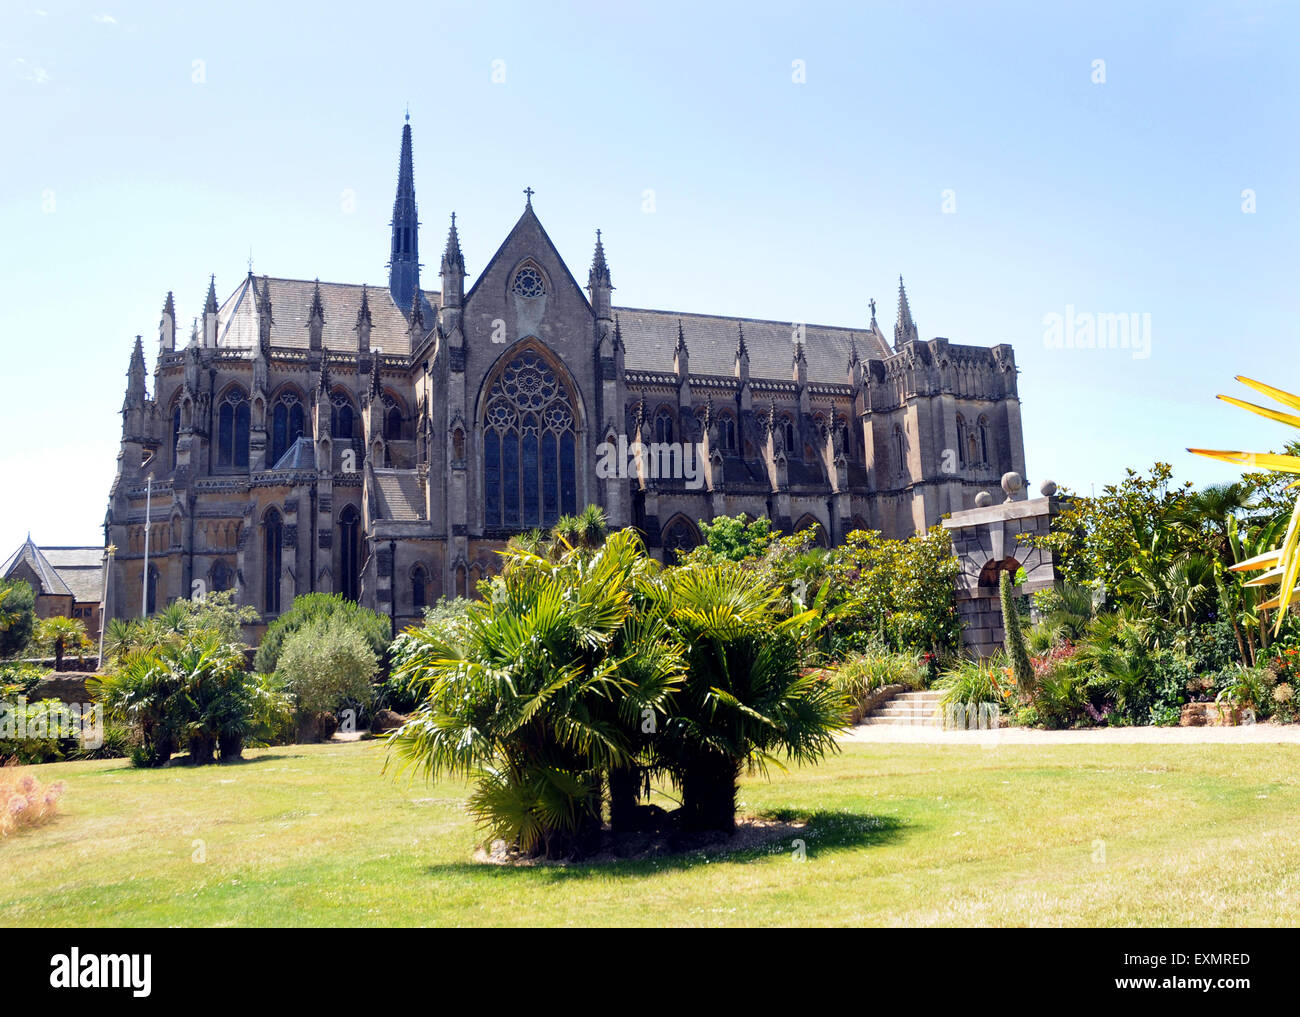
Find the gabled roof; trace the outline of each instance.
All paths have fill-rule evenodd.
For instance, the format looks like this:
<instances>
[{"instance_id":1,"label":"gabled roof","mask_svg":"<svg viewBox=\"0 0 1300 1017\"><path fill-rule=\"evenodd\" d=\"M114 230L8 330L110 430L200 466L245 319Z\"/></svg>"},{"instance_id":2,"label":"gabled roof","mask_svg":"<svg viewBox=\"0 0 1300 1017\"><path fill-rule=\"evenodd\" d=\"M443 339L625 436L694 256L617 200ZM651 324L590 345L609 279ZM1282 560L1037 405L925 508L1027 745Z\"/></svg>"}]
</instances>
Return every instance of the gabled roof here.
<instances>
[{"instance_id":1,"label":"gabled roof","mask_svg":"<svg viewBox=\"0 0 1300 1017\"><path fill-rule=\"evenodd\" d=\"M250 349L257 346L259 338L259 311L265 291L269 288L272 312L271 345L307 349L310 345L309 321L317 282L313 280L255 277L246 277L218 310L217 346ZM320 282L319 287L324 316L321 345L328 351L355 352L359 345L356 324L362 300L362 285ZM371 348L395 355L409 355L411 348L408 317L409 308L397 308L387 284L367 286L367 301L372 323L370 339ZM423 292L427 308L425 321L433 321L433 312L440 306L440 293L427 291Z\"/></svg>"},{"instance_id":2,"label":"gabled roof","mask_svg":"<svg viewBox=\"0 0 1300 1017\"><path fill-rule=\"evenodd\" d=\"M47 558L29 537L0 567L0 578L9 579L22 563L27 565L37 578L40 588L34 591L38 595L61 596L73 596L73 592L64 581Z\"/></svg>"},{"instance_id":3,"label":"gabled roof","mask_svg":"<svg viewBox=\"0 0 1300 1017\"><path fill-rule=\"evenodd\" d=\"M533 209L530 200L515 225L479 275L474 284L464 297L467 303L511 245L517 235L529 227L536 227L545 245L561 268L564 276L587 307L591 306L586 294L573 276L565 260L560 254Z\"/></svg>"}]
</instances>

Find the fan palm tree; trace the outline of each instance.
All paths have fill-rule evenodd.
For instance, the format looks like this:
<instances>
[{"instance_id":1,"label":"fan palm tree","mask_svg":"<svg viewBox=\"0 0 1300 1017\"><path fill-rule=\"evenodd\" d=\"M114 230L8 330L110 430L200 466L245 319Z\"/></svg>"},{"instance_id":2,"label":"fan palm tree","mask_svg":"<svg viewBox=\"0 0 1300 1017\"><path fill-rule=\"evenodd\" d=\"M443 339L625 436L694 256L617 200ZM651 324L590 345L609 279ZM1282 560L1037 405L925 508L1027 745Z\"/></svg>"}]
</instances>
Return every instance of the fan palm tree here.
<instances>
[{"instance_id":1,"label":"fan palm tree","mask_svg":"<svg viewBox=\"0 0 1300 1017\"><path fill-rule=\"evenodd\" d=\"M662 713L681 678L682 656L663 618L637 608L663 600L654 590L656 568L632 531L618 531L591 554L572 548L555 560L518 548L505 550L500 596L474 604L459 627L411 633L414 645L396 673L421 691L425 700L410 721L393 736L389 747L404 769L412 767L430 777L467 776L475 782L468 807L491 837L499 837L523 852L555 857L589 850L601 824L604 774L636 765L636 729L646 711Z\"/></svg>"},{"instance_id":2,"label":"fan palm tree","mask_svg":"<svg viewBox=\"0 0 1300 1017\"><path fill-rule=\"evenodd\" d=\"M687 675L683 688L674 695L673 713L653 747L655 756L681 789L683 818L686 828L734 830L737 781L743 770L765 773L769 764L782 765L779 755L798 763L811 763L836 750L835 735L845 724L846 702L831 684L803 667L805 652L820 623L819 606L781 620L777 603L778 593L736 562L676 568L669 577L670 620L686 653Z\"/></svg>"}]
</instances>

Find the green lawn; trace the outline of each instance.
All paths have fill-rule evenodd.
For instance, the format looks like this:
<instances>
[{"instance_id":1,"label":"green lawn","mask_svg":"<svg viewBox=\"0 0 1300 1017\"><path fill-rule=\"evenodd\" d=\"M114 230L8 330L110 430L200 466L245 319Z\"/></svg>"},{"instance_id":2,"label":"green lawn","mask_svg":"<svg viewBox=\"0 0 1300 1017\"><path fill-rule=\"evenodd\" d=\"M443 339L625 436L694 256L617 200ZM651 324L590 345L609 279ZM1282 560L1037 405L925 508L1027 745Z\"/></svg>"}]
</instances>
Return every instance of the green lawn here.
<instances>
[{"instance_id":1,"label":"green lawn","mask_svg":"<svg viewBox=\"0 0 1300 1017\"><path fill-rule=\"evenodd\" d=\"M462 811L464 786L397 783L379 775L385 749L375 742L252 751L241 765L138 771L117 760L33 768L40 779L67 781L62 814L54 823L0 841L0 925L511 925L647 924L662 925L924 925L935 924L1152 925L1289 924L1300 909L1300 746L978 746L853 745L822 766L745 784L741 796L746 812L810 817L805 862L785 843L739 855L697 854L664 861L564 867L502 868L471 861L477 833Z\"/></svg>"}]
</instances>

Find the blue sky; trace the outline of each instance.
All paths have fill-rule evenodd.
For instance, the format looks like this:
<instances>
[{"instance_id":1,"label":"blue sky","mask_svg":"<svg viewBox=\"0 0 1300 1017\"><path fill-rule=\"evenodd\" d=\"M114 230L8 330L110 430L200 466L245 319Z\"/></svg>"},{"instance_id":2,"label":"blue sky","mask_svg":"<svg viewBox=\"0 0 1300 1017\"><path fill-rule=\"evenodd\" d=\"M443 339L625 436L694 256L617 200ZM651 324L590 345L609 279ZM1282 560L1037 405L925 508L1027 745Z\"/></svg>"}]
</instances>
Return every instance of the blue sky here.
<instances>
[{"instance_id":1,"label":"blue sky","mask_svg":"<svg viewBox=\"0 0 1300 1017\"><path fill-rule=\"evenodd\" d=\"M1239 372L1297 390L1297 112L1296 9L1272 3L1102 4L441 4L181 5L177 4L8 2L0 31L0 237L0 330L4 369L0 554L31 533L41 544L98 543L120 435L120 410L133 335L144 334L151 370L161 300L172 288L185 335L214 271L223 297L252 265L259 274L382 284L403 107L410 102L427 284L431 288L449 213L456 210L471 283L520 213L526 185L550 234L580 280L602 227L619 304L864 327L873 296L882 325L892 326L901 272L922 334L973 344L1013 343L1020 368L1028 475L1090 490L1161 458L1198 483L1232 478L1233 470L1186 455L1185 445L1262 449L1278 445L1288 430L1214 401ZM1045 315L1150 314L1149 350L1053 348L1045 338Z\"/></svg>"}]
</instances>

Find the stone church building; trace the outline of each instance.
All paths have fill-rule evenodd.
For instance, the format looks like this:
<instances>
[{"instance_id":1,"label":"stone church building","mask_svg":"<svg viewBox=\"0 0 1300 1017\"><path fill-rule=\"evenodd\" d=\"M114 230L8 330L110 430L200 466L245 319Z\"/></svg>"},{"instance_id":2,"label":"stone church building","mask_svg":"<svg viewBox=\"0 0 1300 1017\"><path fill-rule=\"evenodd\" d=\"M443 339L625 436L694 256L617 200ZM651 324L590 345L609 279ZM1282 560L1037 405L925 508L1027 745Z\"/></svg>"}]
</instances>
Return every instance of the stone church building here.
<instances>
[{"instance_id":1,"label":"stone church building","mask_svg":"<svg viewBox=\"0 0 1300 1017\"><path fill-rule=\"evenodd\" d=\"M129 361L119 460L104 528L116 548L108 615L132 615L143 591L152 610L175 598L233 587L269 621L303 591L338 591L406 624L441 595L472 595L510 536L598 503L613 526L635 525L661 559L699 542L698 520L725 514L767 515L784 531L818 525L818 540L836 542L855 527L903 537L965 507L1007 471L1025 472L1015 360L1010 345L983 348L921 337L900 278L897 322L887 336L872 313L866 326L837 327L615 306L611 272L599 230L584 289L548 237L527 193L522 216L471 285L452 213L435 290L422 287L410 122L402 130L387 287L248 275L222 300L213 278L187 343L178 347L175 300L167 293L151 385L139 336ZM611 471L609 451L637 445L652 452Z\"/></svg>"}]
</instances>

